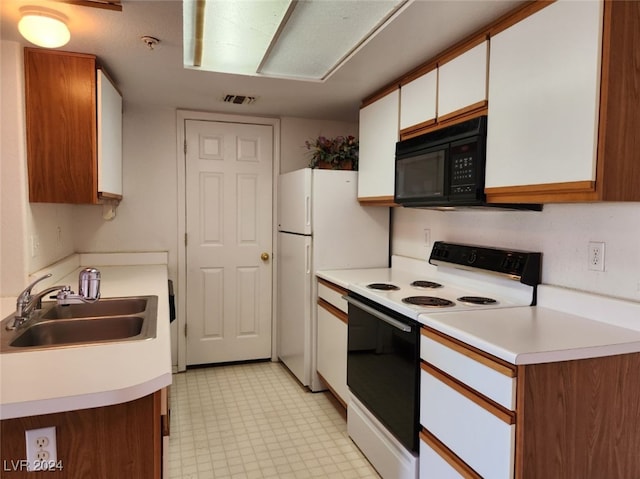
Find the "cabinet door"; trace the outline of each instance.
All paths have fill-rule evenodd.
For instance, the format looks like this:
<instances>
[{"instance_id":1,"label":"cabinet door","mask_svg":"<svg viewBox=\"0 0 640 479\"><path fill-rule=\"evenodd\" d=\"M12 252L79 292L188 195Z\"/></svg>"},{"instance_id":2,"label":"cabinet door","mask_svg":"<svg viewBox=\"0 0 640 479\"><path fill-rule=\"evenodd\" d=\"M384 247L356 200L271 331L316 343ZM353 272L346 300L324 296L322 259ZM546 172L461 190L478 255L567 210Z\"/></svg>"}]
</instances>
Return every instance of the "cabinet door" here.
<instances>
[{"instance_id":1,"label":"cabinet door","mask_svg":"<svg viewBox=\"0 0 640 479\"><path fill-rule=\"evenodd\" d=\"M69 203L97 203L97 197L95 56L89 55L25 48L25 98L27 150L30 202Z\"/></svg>"},{"instance_id":2,"label":"cabinet door","mask_svg":"<svg viewBox=\"0 0 640 479\"><path fill-rule=\"evenodd\" d=\"M122 98L120 94L100 68L97 72L97 99L98 155L98 195L122 197Z\"/></svg>"},{"instance_id":3,"label":"cabinet door","mask_svg":"<svg viewBox=\"0 0 640 479\"><path fill-rule=\"evenodd\" d=\"M548 6L498 34L491 39L486 179L486 188L583 182L585 187L593 189L595 180L600 78L602 3L597 1L577 2L561 0Z\"/></svg>"},{"instance_id":4,"label":"cabinet door","mask_svg":"<svg viewBox=\"0 0 640 479\"><path fill-rule=\"evenodd\" d=\"M317 352L317 371L325 380L333 391L344 404L348 404L347 371L347 331L346 314L343 313L342 318L338 317L321 305L318 305L317 314L318 323Z\"/></svg>"},{"instance_id":5,"label":"cabinet door","mask_svg":"<svg viewBox=\"0 0 640 479\"><path fill-rule=\"evenodd\" d=\"M483 42L440 66L438 72L439 76L438 85L438 121L445 120L449 117L468 111L484 107L487 99L487 40Z\"/></svg>"},{"instance_id":6,"label":"cabinet door","mask_svg":"<svg viewBox=\"0 0 640 479\"><path fill-rule=\"evenodd\" d=\"M445 375L434 368L423 364L421 375L421 401L420 424L470 467L482 477L494 479L512 479L514 472L515 450L515 421L507 415L497 416L492 410L491 405L477 395L468 392L466 388L456 384Z\"/></svg>"},{"instance_id":7,"label":"cabinet door","mask_svg":"<svg viewBox=\"0 0 640 479\"><path fill-rule=\"evenodd\" d=\"M436 118L437 82L438 74L435 69L402 86L400 90L400 130L419 125L425 126L430 123L434 123Z\"/></svg>"},{"instance_id":8,"label":"cabinet door","mask_svg":"<svg viewBox=\"0 0 640 479\"><path fill-rule=\"evenodd\" d=\"M360 134L359 155L358 200L385 201L393 201L394 190L395 160L395 145L398 140L399 128L399 89L395 89L385 96L361 109L360 113L359 136Z\"/></svg>"}]
</instances>

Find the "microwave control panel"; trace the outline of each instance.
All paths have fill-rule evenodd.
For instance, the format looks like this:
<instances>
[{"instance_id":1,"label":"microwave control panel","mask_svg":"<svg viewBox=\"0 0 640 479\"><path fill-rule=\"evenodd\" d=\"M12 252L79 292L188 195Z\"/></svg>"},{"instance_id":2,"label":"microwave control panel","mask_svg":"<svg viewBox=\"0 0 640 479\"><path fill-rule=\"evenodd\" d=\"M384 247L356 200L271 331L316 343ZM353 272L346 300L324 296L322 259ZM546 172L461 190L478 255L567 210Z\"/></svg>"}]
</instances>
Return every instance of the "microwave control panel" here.
<instances>
[{"instance_id":1,"label":"microwave control panel","mask_svg":"<svg viewBox=\"0 0 640 479\"><path fill-rule=\"evenodd\" d=\"M472 154L467 155L461 154L463 155L456 155L451 157L451 185L450 192L453 194L458 194L471 193L475 192L476 186L476 170L474 158Z\"/></svg>"},{"instance_id":2,"label":"microwave control panel","mask_svg":"<svg viewBox=\"0 0 640 479\"><path fill-rule=\"evenodd\" d=\"M481 159L479 155L480 142L476 136L450 145L450 159L449 163L450 185L449 194L453 197L461 198L466 197L475 197L478 190L483 188L481 179L479 177L482 167L479 163Z\"/></svg>"}]
</instances>

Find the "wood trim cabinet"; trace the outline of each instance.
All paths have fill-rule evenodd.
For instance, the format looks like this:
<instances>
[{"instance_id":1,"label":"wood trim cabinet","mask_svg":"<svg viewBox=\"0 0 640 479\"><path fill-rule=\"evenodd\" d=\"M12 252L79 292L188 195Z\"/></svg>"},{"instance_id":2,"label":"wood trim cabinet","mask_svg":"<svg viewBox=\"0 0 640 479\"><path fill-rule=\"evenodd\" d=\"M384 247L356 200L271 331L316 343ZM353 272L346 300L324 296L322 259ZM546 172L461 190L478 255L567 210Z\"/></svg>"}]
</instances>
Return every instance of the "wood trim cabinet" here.
<instances>
[{"instance_id":1,"label":"wood trim cabinet","mask_svg":"<svg viewBox=\"0 0 640 479\"><path fill-rule=\"evenodd\" d=\"M348 322L347 303L341 296L346 295L348 291L331 282L318 278L317 323L318 332L317 337L317 370L318 374L331 392L346 409L348 400L347 373L347 326Z\"/></svg>"},{"instance_id":2,"label":"wood trim cabinet","mask_svg":"<svg viewBox=\"0 0 640 479\"><path fill-rule=\"evenodd\" d=\"M133 401L110 406L4 420L0 421L2 468L2 477L27 479L40 477L81 478L109 479L113 478L160 479L162 475L162 391L157 392ZM57 458L62 470L42 472L28 472L19 466L26 458L25 431L52 426L56 427Z\"/></svg>"},{"instance_id":3,"label":"wood trim cabinet","mask_svg":"<svg viewBox=\"0 0 640 479\"><path fill-rule=\"evenodd\" d=\"M358 199L361 204L375 206L388 206L394 204L395 179L395 148L399 133L399 88L395 88L384 96L365 106L360 111L359 136L359 163L358 186Z\"/></svg>"},{"instance_id":4,"label":"wood trim cabinet","mask_svg":"<svg viewBox=\"0 0 640 479\"><path fill-rule=\"evenodd\" d=\"M486 191L488 201L495 203L528 202L533 203L601 201L640 201L640 163L637 159L635 133L640 127L640 110L630 106L640 104L640 89L636 84L640 73L636 48L640 26L640 2L574 2L561 0L548 6L492 37L491 41L489 109Z\"/></svg>"},{"instance_id":5,"label":"wood trim cabinet","mask_svg":"<svg viewBox=\"0 0 640 479\"><path fill-rule=\"evenodd\" d=\"M505 362L427 327L422 328L422 339L428 338L431 342L421 344L422 371L421 398L421 457L447 473L441 477L540 479L555 477L589 479L601 479L607 477L640 477L640 405L637 400L640 390L636 377L640 362L640 353L579 360L505 367ZM506 384L515 377L515 407L505 407L499 403L501 387L482 385L473 387L468 383L490 371L498 372ZM432 469L421 466L421 479L431 477ZM427 351L435 345L450 349L449 353ZM470 366L468 361L477 361L477 366Z\"/></svg>"},{"instance_id":6,"label":"wood trim cabinet","mask_svg":"<svg viewBox=\"0 0 640 479\"><path fill-rule=\"evenodd\" d=\"M99 204L105 199L118 200L122 199L122 98L102 69L98 66L96 57L92 55L28 48L24 48L25 76L26 134L30 202Z\"/></svg>"}]
</instances>

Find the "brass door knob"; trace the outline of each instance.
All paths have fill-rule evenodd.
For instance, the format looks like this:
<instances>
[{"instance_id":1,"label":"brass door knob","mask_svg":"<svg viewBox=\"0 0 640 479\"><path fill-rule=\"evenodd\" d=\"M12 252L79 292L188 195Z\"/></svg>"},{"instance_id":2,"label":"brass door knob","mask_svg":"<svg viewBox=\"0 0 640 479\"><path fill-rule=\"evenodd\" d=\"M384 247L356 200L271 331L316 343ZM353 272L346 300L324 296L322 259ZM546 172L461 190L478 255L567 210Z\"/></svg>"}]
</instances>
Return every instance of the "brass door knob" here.
<instances>
[{"instance_id":1,"label":"brass door knob","mask_svg":"<svg viewBox=\"0 0 640 479\"><path fill-rule=\"evenodd\" d=\"M269 255L267 252L263 252L261 255L261 260L266 261L268 260L270 256Z\"/></svg>"}]
</instances>

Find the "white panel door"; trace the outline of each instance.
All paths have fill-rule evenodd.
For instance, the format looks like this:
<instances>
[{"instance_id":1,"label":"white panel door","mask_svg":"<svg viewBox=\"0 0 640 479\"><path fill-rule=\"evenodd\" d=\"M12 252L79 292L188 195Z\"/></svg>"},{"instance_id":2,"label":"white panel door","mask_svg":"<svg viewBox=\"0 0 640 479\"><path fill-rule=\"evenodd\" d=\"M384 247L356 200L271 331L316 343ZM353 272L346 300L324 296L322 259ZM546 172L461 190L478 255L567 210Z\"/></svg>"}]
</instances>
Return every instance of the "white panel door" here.
<instances>
[{"instance_id":1,"label":"white panel door","mask_svg":"<svg viewBox=\"0 0 640 479\"><path fill-rule=\"evenodd\" d=\"M186 162L187 302L187 365L258 359L271 357L271 331L272 273L271 260L261 260L261 253L272 254L272 151L273 134L271 126L188 120L185 122L187 146Z\"/></svg>"}]
</instances>

